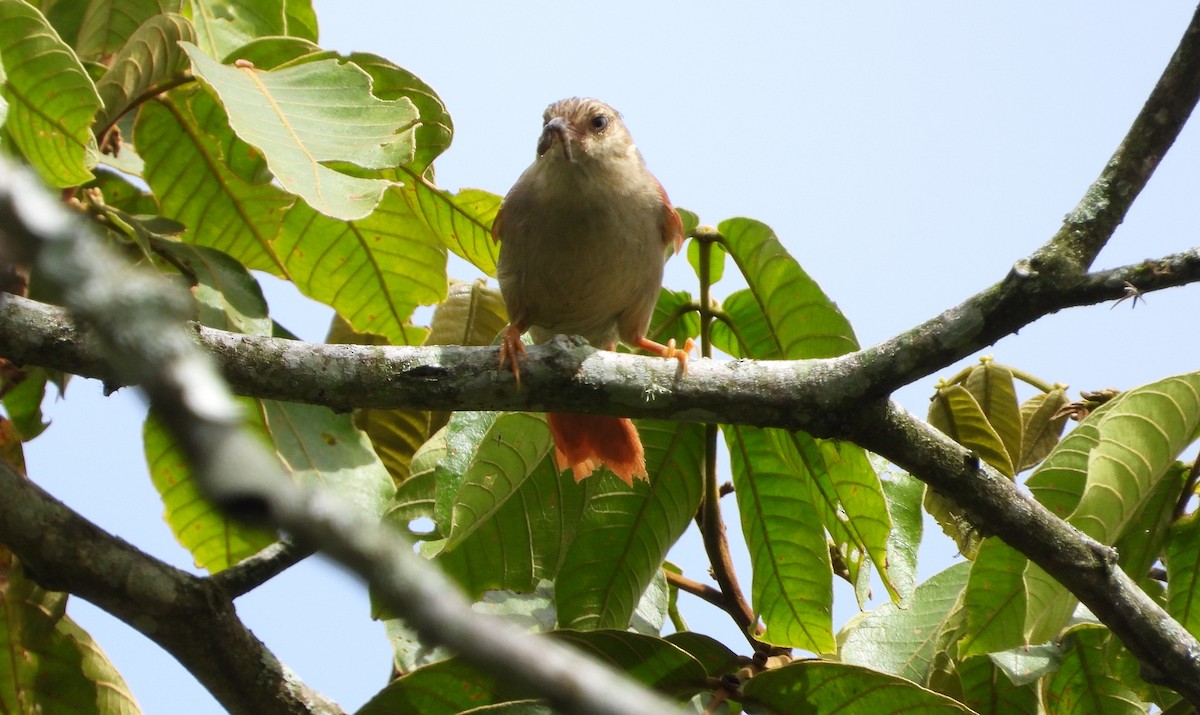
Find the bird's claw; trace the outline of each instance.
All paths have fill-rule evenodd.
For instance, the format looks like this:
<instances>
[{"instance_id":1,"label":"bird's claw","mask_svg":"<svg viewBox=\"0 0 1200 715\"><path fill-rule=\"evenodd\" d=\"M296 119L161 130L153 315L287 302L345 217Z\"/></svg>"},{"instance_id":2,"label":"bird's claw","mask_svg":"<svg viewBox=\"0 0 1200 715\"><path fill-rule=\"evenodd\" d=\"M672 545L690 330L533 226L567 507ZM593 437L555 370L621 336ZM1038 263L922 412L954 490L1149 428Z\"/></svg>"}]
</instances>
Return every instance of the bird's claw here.
<instances>
[{"instance_id":1,"label":"bird's claw","mask_svg":"<svg viewBox=\"0 0 1200 715\"><path fill-rule=\"evenodd\" d=\"M499 369L503 370L508 363L518 388L520 388L520 364L525 358L525 347L520 335L525 331L516 326L508 325L502 333L499 349Z\"/></svg>"}]
</instances>

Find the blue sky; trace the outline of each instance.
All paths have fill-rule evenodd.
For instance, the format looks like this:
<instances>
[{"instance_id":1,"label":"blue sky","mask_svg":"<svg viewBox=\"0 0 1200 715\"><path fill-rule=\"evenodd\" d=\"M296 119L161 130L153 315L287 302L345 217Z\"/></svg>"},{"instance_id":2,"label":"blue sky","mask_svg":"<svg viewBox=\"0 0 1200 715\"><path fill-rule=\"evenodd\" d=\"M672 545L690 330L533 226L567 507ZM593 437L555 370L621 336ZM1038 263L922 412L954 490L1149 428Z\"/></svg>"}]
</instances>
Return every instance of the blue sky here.
<instances>
[{"instance_id":1,"label":"blue sky","mask_svg":"<svg viewBox=\"0 0 1200 715\"><path fill-rule=\"evenodd\" d=\"M597 96L621 110L651 169L678 205L697 212L705 224L743 215L765 221L849 317L864 345L893 336L991 284L1052 234L1111 155L1165 65L1195 6L1185 2L1117 3L688 3L675 13L658 3L461 3L318 2L323 47L378 53L417 73L441 95L456 123L454 145L437 163L439 184L504 192L532 158L544 106L565 96ZM26 449L31 478L92 520L161 559L191 569L191 559L169 534L140 449L141 400L126 390L105 399L94 382L76 380L63 400L48 406L54 425ZM1075 309L1051 316L988 350L997 360L1078 389L1124 388L1198 368L1187 342L1194 327L1196 288L1151 294L1144 305ZM370 621L364 589L321 559L311 559L237 602L240 615L303 680L352 710L386 682L390 654L381 626ZM1096 265L1113 267L1195 245L1200 219L1194 209L1200 176L1200 131L1189 125ZM177 663L140 635L75 598L69 609L120 668L147 713L209 714L221 710ZM307 340L322 338L330 313L274 281L264 282L275 318ZM694 599L683 598L690 625L741 647L728 619ZM954 562L953 545L931 533L920 570L925 578ZM956 372L949 367L897 395L910 410L923 415L936 378ZM703 577L698 537L690 532L672 556L692 574ZM670 262L665 282L674 289L696 289L686 261ZM835 626L856 613L851 593L836 593ZM720 283L718 296L738 287ZM456 278L476 277L458 266Z\"/></svg>"}]
</instances>

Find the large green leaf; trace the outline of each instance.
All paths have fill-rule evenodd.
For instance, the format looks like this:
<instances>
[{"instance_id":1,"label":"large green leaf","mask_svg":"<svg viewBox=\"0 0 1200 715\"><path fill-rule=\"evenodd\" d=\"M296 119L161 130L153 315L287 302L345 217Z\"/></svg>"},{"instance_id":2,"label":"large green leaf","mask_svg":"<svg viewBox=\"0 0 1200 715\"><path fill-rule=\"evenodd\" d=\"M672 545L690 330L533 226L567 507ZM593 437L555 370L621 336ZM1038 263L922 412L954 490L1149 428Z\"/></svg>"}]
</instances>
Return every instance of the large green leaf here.
<instances>
[{"instance_id":1,"label":"large green leaf","mask_svg":"<svg viewBox=\"0 0 1200 715\"><path fill-rule=\"evenodd\" d=\"M702 494L701 457L703 453L703 427L696 424L642 420L637 423L645 449L649 481L636 481L631 489L606 471L584 482L597 482L574 540L570 544L556 581L556 601L561 626L588 629L627 627L639 598L653 579L671 547L687 527L698 508Z\"/></svg>"},{"instance_id":2,"label":"large green leaf","mask_svg":"<svg viewBox=\"0 0 1200 715\"><path fill-rule=\"evenodd\" d=\"M548 458L540 460L525 477L513 476L521 484L487 519L481 520L453 551L441 551L444 541L431 545L442 568L474 598L488 590L507 589L526 592L533 590L541 579L554 579L565 550L574 536L594 487L595 479L578 484L561 477ZM495 423L494 413L455 413L446 428L434 436L414 455L412 476L399 490L387 518L404 529L413 518L426 515L437 523L432 538L441 538L450 533L450 523L460 486L475 462L475 448ZM519 441L532 439L530 429L523 434L505 434L504 439ZM544 435L544 449L549 449L549 435Z\"/></svg>"},{"instance_id":3,"label":"large green leaf","mask_svg":"<svg viewBox=\"0 0 1200 715\"><path fill-rule=\"evenodd\" d=\"M284 467L301 483L321 486L372 517L381 517L394 493L393 483L363 434L354 427L349 415L340 415L322 407L264 400L243 400L250 425L275 452ZM163 497L167 520L178 540L192 553L197 565L211 572L220 571L256 553L275 539L273 532L249 528L228 519L202 496L186 462L160 423L151 414L144 428L145 449L152 478Z\"/></svg>"},{"instance_id":4,"label":"large green leaf","mask_svg":"<svg viewBox=\"0 0 1200 715\"><path fill-rule=\"evenodd\" d=\"M395 713L420 713L424 715L450 715L508 702L525 700L536 696L533 692L467 665L458 658L451 658L418 669L392 682L358 711L358 715L391 715ZM707 675L702 665L689 654L666 640L622 631L571 632L560 631L543 636L572 646L626 673L629 677L645 686L673 694L691 694L707 687Z\"/></svg>"},{"instance_id":5,"label":"large green leaf","mask_svg":"<svg viewBox=\"0 0 1200 715\"><path fill-rule=\"evenodd\" d=\"M270 178L260 157L232 133L221 107L208 93L194 88L175 90L141 107L135 126L135 141L145 162L144 178L159 202L162 212L189 227L183 238L187 242L220 250L251 269L263 270L282 278L287 275L279 259L270 247L280 229L286 210L296 199L270 183Z\"/></svg>"},{"instance_id":6,"label":"large green leaf","mask_svg":"<svg viewBox=\"0 0 1200 715\"><path fill-rule=\"evenodd\" d=\"M730 453L735 492L753 570L752 601L755 612L765 622L765 630L757 637L771 644L805 649L817 653L833 653L831 564L822 524L811 498L806 477L781 458L770 431L727 424L722 427Z\"/></svg>"},{"instance_id":7,"label":"large green leaf","mask_svg":"<svg viewBox=\"0 0 1200 715\"><path fill-rule=\"evenodd\" d=\"M878 465L881 458L877 460L877 469L892 522L892 528L888 535L886 569L888 577L902 597L901 603L905 604L917 585L918 556L923 534L923 513L921 508L926 484L891 464Z\"/></svg>"},{"instance_id":8,"label":"large green leaf","mask_svg":"<svg viewBox=\"0 0 1200 715\"><path fill-rule=\"evenodd\" d=\"M93 0L87 3L74 45L81 59L105 64L107 59L119 51L143 24L161 13L179 11L179 0ZM79 13L81 3L59 1L60 6L75 5L75 12Z\"/></svg>"},{"instance_id":9,"label":"large green leaf","mask_svg":"<svg viewBox=\"0 0 1200 715\"><path fill-rule=\"evenodd\" d=\"M900 597L888 572L887 542L893 526L880 480L865 452L853 444L829 440L817 440L803 432L790 433L770 430L778 454L809 487L820 521L833 539L856 582L859 569L867 567L863 557L867 556L877 565L881 580L894 599Z\"/></svg>"},{"instance_id":10,"label":"large green leaf","mask_svg":"<svg viewBox=\"0 0 1200 715\"><path fill-rule=\"evenodd\" d=\"M215 249L165 240L155 240L154 248L183 274L199 307L198 319L201 324L218 329L252 335L268 336L272 335L272 323L267 314L267 306L259 284L244 266Z\"/></svg>"},{"instance_id":11,"label":"large green leaf","mask_svg":"<svg viewBox=\"0 0 1200 715\"><path fill-rule=\"evenodd\" d=\"M252 528L227 517L202 495L186 458L162 423L151 412L143 425L143 446L151 479L163 499L165 519L179 543L190 552L196 565L212 573L226 569L257 553L277 540L278 536L273 530Z\"/></svg>"},{"instance_id":12,"label":"large green leaf","mask_svg":"<svg viewBox=\"0 0 1200 715\"><path fill-rule=\"evenodd\" d=\"M355 221L340 221L325 216L301 202L288 209L278 237L271 242L271 252L279 257L288 276L305 295L333 307L357 332L382 335L392 344L413 344L421 340L412 334L411 315L416 306L435 303L447 296L446 252L438 235L432 232L422 216L413 211L411 191L396 186L386 191L374 212Z\"/></svg>"},{"instance_id":13,"label":"large green leaf","mask_svg":"<svg viewBox=\"0 0 1200 715\"><path fill-rule=\"evenodd\" d=\"M1043 689L1044 704L1049 712L1064 713L1086 713L1098 715L1141 715L1147 711L1129 687L1113 676L1105 652L1105 643L1112 635L1104 628L1092 626L1076 630L1067 637L1066 649L1059 669L1047 679Z\"/></svg>"},{"instance_id":14,"label":"large green leaf","mask_svg":"<svg viewBox=\"0 0 1200 715\"><path fill-rule=\"evenodd\" d=\"M924 682L929 674L937 639L954 608L967 581L970 566L966 563L959 563L930 578L915 589L905 609L894 603L885 603L873 610L852 619L838 634L840 658L845 663L859 665L906 678L915 682Z\"/></svg>"},{"instance_id":15,"label":"large green leaf","mask_svg":"<svg viewBox=\"0 0 1200 715\"><path fill-rule=\"evenodd\" d=\"M858 666L825 661L804 661L761 673L750 679L743 687L742 703L747 713L769 713L773 715L797 715L803 713L837 713L841 715L874 715L903 712L912 713L970 715L973 711L958 702L899 677Z\"/></svg>"},{"instance_id":16,"label":"large green leaf","mask_svg":"<svg viewBox=\"0 0 1200 715\"><path fill-rule=\"evenodd\" d=\"M1004 442L973 393L961 384L952 384L938 389L930 405L928 416L930 424L960 444L976 453L982 460L1011 478L1015 475L1012 459Z\"/></svg>"},{"instance_id":17,"label":"large green leaf","mask_svg":"<svg viewBox=\"0 0 1200 715\"><path fill-rule=\"evenodd\" d=\"M1017 465L1023 453L1023 429L1021 412L1017 400L1012 370L987 358L969 371L964 386L974 397L988 423L1001 441L1008 456L1008 465L1015 475Z\"/></svg>"},{"instance_id":18,"label":"large green leaf","mask_svg":"<svg viewBox=\"0 0 1200 715\"><path fill-rule=\"evenodd\" d=\"M997 666L987 657L980 656L964 659L958 663L957 670L963 693L963 702L981 715L1040 715L1038 692L1036 684L1017 685Z\"/></svg>"},{"instance_id":19,"label":"large green leaf","mask_svg":"<svg viewBox=\"0 0 1200 715\"><path fill-rule=\"evenodd\" d=\"M1168 596L1168 612L1194 635L1200 634L1200 515L1193 513L1182 517L1172 525L1167 546L1166 561L1169 577L1167 590Z\"/></svg>"},{"instance_id":20,"label":"large green leaf","mask_svg":"<svg viewBox=\"0 0 1200 715\"><path fill-rule=\"evenodd\" d=\"M95 127L98 133L108 128L137 102L179 80L182 73L188 66L187 58L178 43L182 41L191 42L196 38L190 22L175 13L153 16L136 30L115 56L104 75L97 81L96 88L104 107L95 119Z\"/></svg>"},{"instance_id":21,"label":"large green leaf","mask_svg":"<svg viewBox=\"0 0 1200 715\"><path fill-rule=\"evenodd\" d=\"M372 79L372 93L381 99L390 100L405 97L412 101L419 113L420 123L416 130L416 149L413 161L410 166L413 171L422 171L430 165L432 161L449 147L453 133L452 120L440 98L433 89L409 71L399 67L384 58L368 53L355 52L348 55L349 59L369 74Z\"/></svg>"},{"instance_id":22,"label":"large green leaf","mask_svg":"<svg viewBox=\"0 0 1200 715\"><path fill-rule=\"evenodd\" d=\"M507 501L519 491L521 486L550 452L552 441L544 418L526 413L500 413L481 440L454 498L451 514L450 528L445 549L452 550L474 531L494 517Z\"/></svg>"},{"instance_id":23,"label":"large green leaf","mask_svg":"<svg viewBox=\"0 0 1200 715\"><path fill-rule=\"evenodd\" d=\"M1103 543L1113 543L1120 538L1153 493L1157 482L1168 473L1168 468L1183 449L1195 439L1200 421L1200 372L1169 378L1123 393L1111 408L1098 416L1096 427L1099 433L1099 442L1089 455L1087 484L1079 503L1069 519L1070 523Z\"/></svg>"},{"instance_id":24,"label":"large green leaf","mask_svg":"<svg viewBox=\"0 0 1200 715\"><path fill-rule=\"evenodd\" d=\"M267 36L290 36L315 42L318 37L318 25L310 0L188 0L186 13L196 25L198 33L197 44L213 57L224 58L230 53L256 38Z\"/></svg>"},{"instance_id":25,"label":"large green leaf","mask_svg":"<svg viewBox=\"0 0 1200 715\"><path fill-rule=\"evenodd\" d=\"M1024 644L1027 606L1024 578L1028 561L1024 556L997 538L988 538L982 542L971 568L963 603L966 616L966 627L958 647L961 657L1003 651Z\"/></svg>"},{"instance_id":26,"label":"large green leaf","mask_svg":"<svg viewBox=\"0 0 1200 715\"><path fill-rule=\"evenodd\" d=\"M133 715L141 712L123 679L90 636L65 615L68 594L45 591L29 579L7 550L0 549L0 695L0 711L7 713L69 713L73 715Z\"/></svg>"},{"instance_id":27,"label":"large green leaf","mask_svg":"<svg viewBox=\"0 0 1200 715\"><path fill-rule=\"evenodd\" d=\"M418 112L407 96L385 102L370 93L371 76L353 63L342 63L332 59L312 61L273 70L259 70L249 66L224 66L190 43L181 44L192 60L193 74L221 98L233 129L242 139L262 152L273 175L286 190L302 197L313 208L329 216L346 220L365 218L375 207L389 183L383 180L362 178L330 168L327 162L344 162L368 169L392 168L414 160L414 132Z\"/></svg>"},{"instance_id":28,"label":"large green leaf","mask_svg":"<svg viewBox=\"0 0 1200 715\"><path fill-rule=\"evenodd\" d=\"M766 359L797 359L834 357L857 349L858 345L850 324L836 306L788 253L771 229L762 223L746 218L727 219L718 226L726 247L750 286L747 293L738 293L747 304L739 306L738 314L756 307L762 323L756 331L739 319L733 320L738 328L753 336L753 353L743 355L730 341L717 346L733 355ZM733 314L732 297L724 303L726 310Z\"/></svg>"},{"instance_id":29,"label":"large green leaf","mask_svg":"<svg viewBox=\"0 0 1200 715\"><path fill-rule=\"evenodd\" d=\"M0 95L9 105L4 127L16 146L29 161L44 181L55 187L71 187L87 182L98 159L96 139L90 131L93 119L102 104L96 88L73 51L59 36L41 13L21 0L0 0L0 60L7 75Z\"/></svg>"},{"instance_id":30,"label":"large green leaf","mask_svg":"<svg viewBox=\"0 0 1200 715\"><path fill-rule=\"evenodd\" d=\"M412 186L413 194L410 202L414 212L422 215L451 251L469 262L486 275L495 277L499 246L491 237L491 225L499 209L502 197L479 189L465 188L454 194L440 190L413 174L406 183L406 188Z\"/></svg>"}]
</instances>

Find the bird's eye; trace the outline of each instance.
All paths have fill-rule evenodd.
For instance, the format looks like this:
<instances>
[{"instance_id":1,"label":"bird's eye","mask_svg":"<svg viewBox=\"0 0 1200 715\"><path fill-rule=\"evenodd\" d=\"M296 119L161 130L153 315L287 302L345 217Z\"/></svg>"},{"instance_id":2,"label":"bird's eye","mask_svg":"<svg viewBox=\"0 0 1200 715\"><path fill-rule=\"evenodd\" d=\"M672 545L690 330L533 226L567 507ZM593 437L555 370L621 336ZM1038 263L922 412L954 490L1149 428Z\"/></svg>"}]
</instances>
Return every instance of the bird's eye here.
<instances>
[{"instance_id":1,"label":"bird's eye","mask_svg":"<svg viewBox=\"0 0 1200 715\"><path fill-rule=\"evenodd\" d=\"M608 116L601 114L593 117L590 122L592 130L597 133L602 132L607 128L609 121Z\"/></svg>"}]
</instances>

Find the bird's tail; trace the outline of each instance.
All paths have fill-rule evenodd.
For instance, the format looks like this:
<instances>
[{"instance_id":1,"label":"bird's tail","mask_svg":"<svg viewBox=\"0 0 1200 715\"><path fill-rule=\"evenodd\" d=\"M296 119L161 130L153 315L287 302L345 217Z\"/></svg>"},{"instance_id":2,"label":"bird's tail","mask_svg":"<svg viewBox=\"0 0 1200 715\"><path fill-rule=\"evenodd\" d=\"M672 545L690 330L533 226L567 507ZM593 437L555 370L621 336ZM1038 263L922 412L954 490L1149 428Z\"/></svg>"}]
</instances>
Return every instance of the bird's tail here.
<instances>
[{"instance_id":1,"label":"bird's tail","mask_svg":"<svg viewBox=\"0 0 1200 715\"><path fill-rule=\"evenodd\" d=\"M634 477L647 479L644 452L637 430L630 419L570 413L548 413L547 419L555 444L555 461L560 470L570 468L577 482L590 475L600 465L606 466L623 481L632 487Z\"/></svg>"}]
</instances>

